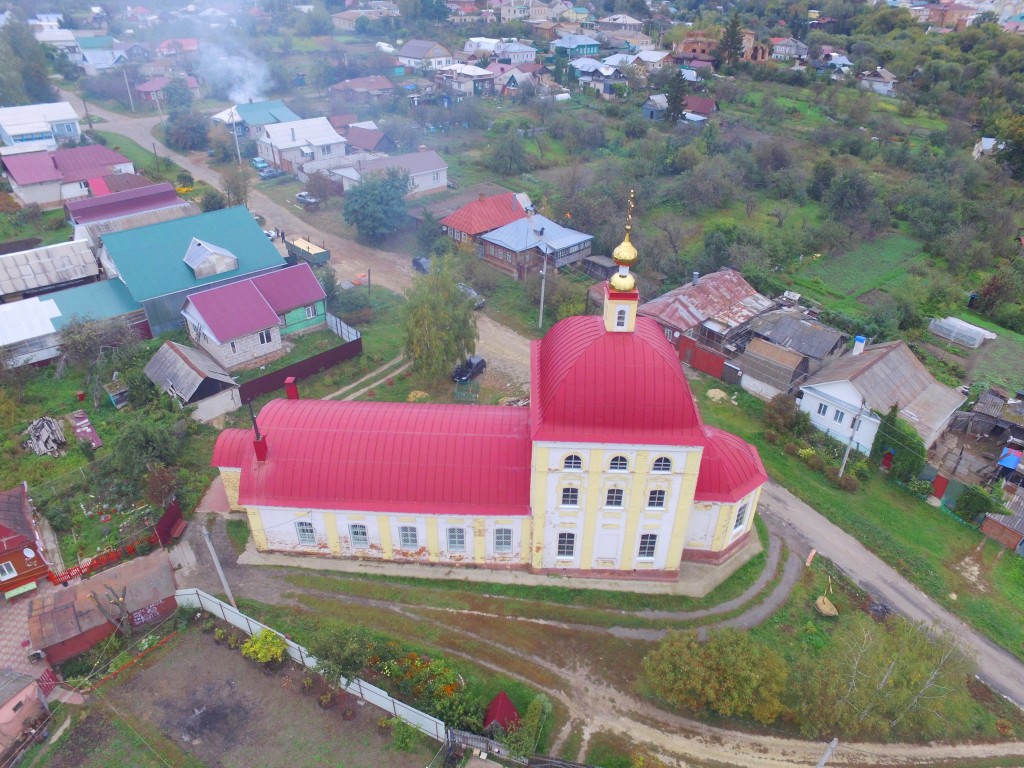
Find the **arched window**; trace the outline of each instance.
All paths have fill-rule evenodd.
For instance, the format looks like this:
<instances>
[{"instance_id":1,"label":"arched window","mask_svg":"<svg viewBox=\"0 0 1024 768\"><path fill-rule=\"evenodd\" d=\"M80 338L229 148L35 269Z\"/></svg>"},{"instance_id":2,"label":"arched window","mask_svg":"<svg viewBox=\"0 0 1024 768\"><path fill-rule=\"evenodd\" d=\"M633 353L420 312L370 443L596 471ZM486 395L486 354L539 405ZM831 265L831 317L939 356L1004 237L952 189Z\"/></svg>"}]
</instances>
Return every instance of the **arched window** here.
<instances>
[{"instance_id":1,"label":"arched window","mask_svg":"<svg viewBox=\"0 0 1024 768\"><path fill-rule=\"evenodd\" d=\"M659 457L654 460L652 471L658 473L667 473L672 471L672 463L670 458L666 457Z\"/></svg>"},{"instance_id":2,"label":"arched window","mask_svg":"<svg viewBox=\"0 0 1024 768\"><path fill-rule=\"evenodd\" d=\"M579 455L572 454L566 457L563 462L563 470L580 470L582 467L582 461Z\"/></svg>"},{"instance_id":3,"label":"arched window","mask_svg":"<svg viewBox=\"0 0 1024 768\"><path fill-rule=\"evenodd\" d=\"M616 315L616 328L625 328L627 324L627 309L618 309Z\"/></svg>"},{"instance_id":4,"label":"arched window","mask_svg":"<svg viewBox=\"0 0 1024 768\"><path fill-rule=\"evenodd\" d=\"M620 455L612 458L610 464L610 471L627 471L628 467L628 462L626 457Z\"/></svg>"}]
</instances>

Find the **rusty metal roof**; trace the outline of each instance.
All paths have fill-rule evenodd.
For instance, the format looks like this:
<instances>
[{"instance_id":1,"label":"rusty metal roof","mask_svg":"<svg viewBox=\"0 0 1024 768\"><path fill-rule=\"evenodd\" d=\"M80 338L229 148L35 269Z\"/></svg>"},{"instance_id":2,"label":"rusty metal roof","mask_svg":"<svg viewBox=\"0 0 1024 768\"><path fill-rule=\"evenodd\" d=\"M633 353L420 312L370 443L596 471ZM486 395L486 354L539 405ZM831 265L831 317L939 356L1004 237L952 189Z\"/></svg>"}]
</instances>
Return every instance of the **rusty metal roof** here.
<instances>
[{"instance_id":1,"label":"rusty metal roof","mask_svg":"<svg viewBox=\"0 0 1024 768\"><path fill-rule=\"evenodd\" d=\"M775 306L772 300L758 293L737 271L726 268L717 272L701 276L696 283L689 282L639 306L638 314L653 318L662 325L684 332L701 325L718 333L725 334Z\"/></svg>"},{"instance_id":2,"label":"rusty metal roof","mask_svg":"<svg viewBox=\"0 0 1024 768\"><path fill-rule=\"evenodd\" d=\"M981 394L972 411L1020 426L1024 426L1024 400L1010 398L1009 395L994 387Z\"/></svg>"}]
</instances>

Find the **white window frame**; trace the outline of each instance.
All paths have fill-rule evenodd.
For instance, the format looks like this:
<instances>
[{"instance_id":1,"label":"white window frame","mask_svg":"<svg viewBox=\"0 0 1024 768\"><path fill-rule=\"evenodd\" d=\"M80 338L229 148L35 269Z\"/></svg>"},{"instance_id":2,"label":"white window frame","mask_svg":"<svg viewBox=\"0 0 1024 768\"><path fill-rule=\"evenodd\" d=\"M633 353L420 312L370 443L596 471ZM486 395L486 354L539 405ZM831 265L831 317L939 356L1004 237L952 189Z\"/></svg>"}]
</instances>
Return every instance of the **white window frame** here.
<instances>
[{"instance_id":1,"label":"white window frame","mask_svg":"<svg viewBox=\"0 0 1024 768\"><path fill-rule=\"evenodd\" d=\"M842 411L837 409L834 414L833 419L837 424L842 425L846 414Z\"/></svg>"},{"instance_id":2,"label":"white window frame","mask_svg":"<svg viewBox=\"0 0 1024 768\"><path fill-rule=\"evenodd\" d=\"M655 459L652 465L652 472L657 473L671 473L672 469L672 462L671 458L662 456Z\"/></svg>"},{"instance_id":3,"label":"white window frame","mask_svg":"<svg viewBox=\"0 0 1024 768\"><path fill-rule=\"evenodd\" d=\"M733 532L740 530L746 526L746 520L749 508L749 502L744 502L740 507L737 512L736 520L733 528Z\"/></svg>"},{"instance_id":4,"label":"white window frame","mask_svg":"<svg viewBox=\"0 0 1024 768\"><path fill-rule=\"evenodd\" d=\"M649 492L647 503L647 509L663 509L666 507L667 497L667 492L663 489L654 489Z\"/></svg>"},{"instance_id":5,"label":"white window frame","mask_svg":"<svg viewBox=\"0 0 1024 768\"><path fill-rule=\"evenodd\" d=\"M828 408L827 404L823 403L818 403L817 414L821 416L827 416Z\"/></svg>"},{"instance_id":6,"label":"white window frame","mask_svg":"<svg viewBox=\"0 0 1024 768\"><path fill-rule=\"evenodd\" d=\"M418 535L418 530L416 526L406 525L400 525L398 528L400 549L404 550L415 549L419 548Z\"/></svg>"},{"instance_id":7,"label":"white window frame","mask_svg":"<svg viewBox=\"0 0 1024 768\"><path fill-rule=\"evenodd\" d=\"M295 522L295 526L298 544L301 546L315 546L317 542L316 539L316 532L312 522L305 520L300 520Z\"/></svg>"},{"instance_id":8,"label":"white window frame","mask_svg":"<svg viewBox=\"0 0 1024 768\"><path fill-rule=\"evenodd\" d=\"M575 546L576 534L573 532L559 532L556 547L556 559L573 559L575 556ZM568 554L564 553L568 550Z\"/></svg>"},{"instance_id":9,"label":"white window frame","mask_svg":"<svg viewBox=\"0 0 1024 768\"><path fill-rule=\"evenodd\" d=\"M564 508L579 508L579 488L572 486L564 486L561 490L560 506Z\"/></svg>"},{"instance_id":10,"label":"white window frame","mask_svg":"<svg viewBox=\"0 0 1024 768\"><path fill-rule=\"evenodd\" d=\"M0 581L10 580L18 575L11 561L0 563Z\"/></svg>"},{"instance_id":11,"label":"white window frame","mask_svg":"<svg viewBox=\"0 0 1024 768\"><path fill-rule=\"evenodd\" d=\"M318 306L314 304L305 307L305 316L307 320L315 319L318 315Z\"/></svg>"},{"instance_id":12,"label":"white window frame","mask_svg":"<svg viewBox=\"0 0 1024 768\"><path fill-rule=\"evenodd\" d=\"M509 527L499 527L494 529L493 535L494 551L497 554L511 554L513 551L514 538L513 537L513 529ZM507 544L503 541L507 536Z\"/></svg>"},{"instance_id":13,"label":"white window frame","mask_svg":"<svg viewBox=\"0 0 1024 768\"><path fill-rule=\"evenodd\" d=\"M617 455L611 458L609 465L609 471L614 472L627 472L629 466L628 459L622 455ZM618 466L620 464L623 466Z\"/></svg>"},{"instance_id":14,"label":"white window frame","mask_svg":"<svg viewBox=\"0 0 1024 768\"><path fill-rule=\"evenodd\" d=\"M563 459L563 471L578 471L582 470L582 458L577 454L570 454Z\"/></svg>"},{"instance_id":15,"label":"white window frame","mask_svg":"<svg viewBox=\"0 0 1024 768\"><path fill-rule=\"evenodd\" d=\"M272 329L267 329L259 332L258 337L260 345L270 344L273 340L273 333Z\"/></svg>"},{"instance_id":16,"label":"white window frame","mask_svg":"<svg viewBox=\"0 0 1024 768\"><path fill-rule=\"evenodd\" d=\"M466 553L466 532L464 527L449 527L447 530L447 543L449 552Z\"/></svg>"},{"instance_id":17,"label":"white window frame","mask_svg":"<svg viewBox=\"0 0 1024 768\"><path fill-rule=\"evenodd\" d=\"M606 508L615 509L622 509L624 506L624 490L620 488L609 488L606 493L605 506Z\"/></svg>"},{"instance_id":18,"label":"white window frame","mask_svg":"<svg viewBox=\"0 0 1024 768\"><path fill-rule=\"evenodd\" d=\"M640 560L653 560L656 555L658 534L642 534L639 541L637 559ZM644 553L649 551L649 555Z\"/></svg>"},{"instance_id":19,"label":"white window frame","mask_svg":"<svg viewBox=\"0 0 1024 768\"><path fill-rule=\"evenodd\" d=\"M615 328L626 328L627 324L627 310L623 308L616 311L616 317Z\"/></svg>"},{"instance_id":20,"label":"white window frame","mask_svg":"<svg viewBox=\"0 0 1024 768\"><path fill-rule=\"evenodd\" d=\"M369 547L368 527L364 524L350 524L349 529L350 541L353 548L364 549Z\"/></svg>"}]
</instances>

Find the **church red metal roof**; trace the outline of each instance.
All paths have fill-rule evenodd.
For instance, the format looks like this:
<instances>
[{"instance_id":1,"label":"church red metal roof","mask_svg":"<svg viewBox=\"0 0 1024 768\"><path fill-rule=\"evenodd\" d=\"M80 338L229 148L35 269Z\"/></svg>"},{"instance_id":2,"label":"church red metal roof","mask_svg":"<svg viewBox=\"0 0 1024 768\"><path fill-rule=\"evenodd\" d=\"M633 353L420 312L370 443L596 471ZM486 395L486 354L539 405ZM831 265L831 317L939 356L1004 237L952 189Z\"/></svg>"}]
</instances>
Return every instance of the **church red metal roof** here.
<instances>
[{"instance_id":1,"label":"church red metal roof","mask_svg":"<svg viewBox=\"0 0 1024 768\"><path fill-rule=\"evenodd\" d=\"M768 477L756 449L737 436L714 427L704 427L706 438L695 493L695 502L736 502L767 481Z\"/></svg>"},{"instance_id":2,"label":"church red metal roof","mask_svg":"<svg viewBox=\"0 0 1024 768\"><path fill-rule=\"evenodd\" d=\"M704 438L702 424L676 352L656 323L648 318L637 318L635 331L631 333L608 332L600 316L575 316L559 321L542 340L533 341L531 360L531 409L532 431L534 440L629 444L701 445Z\"/></svg>"},{"instance_id":3,"label":"church red metal roof","mask_svg":"<svg viewBox=\"0 0 1024 768\"><path fill-rule=\"evenodd\" d=\"M242 468L239 497L241 505L457 515L529 515L531 452L526 408L276 399L267 404L256 419L269 451L265 462L256 462L250 432L228 429L218 439L212 463L217 466L238 466Z\"/></svg>"}]
</instances>

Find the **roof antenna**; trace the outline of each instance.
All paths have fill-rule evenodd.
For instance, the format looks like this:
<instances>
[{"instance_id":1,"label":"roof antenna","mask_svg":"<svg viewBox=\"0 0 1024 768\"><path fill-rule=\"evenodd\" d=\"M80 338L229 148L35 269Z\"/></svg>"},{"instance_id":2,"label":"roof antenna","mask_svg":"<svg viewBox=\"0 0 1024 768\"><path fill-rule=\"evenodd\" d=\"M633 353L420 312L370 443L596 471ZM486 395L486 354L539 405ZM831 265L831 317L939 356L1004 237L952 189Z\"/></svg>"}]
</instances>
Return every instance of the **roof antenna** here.
<instances>
[{"instance_id":1,"label":"roof antenna","mask_svg":"<svg viewBox=\"0 0 1024 768\"><path fill-rule=\"evenodd\" d=\"M252 402L251 400L248 404L251 419L256 439L257 440L262 440L262 437L259 431L253 406Z\"/></svg>"}]
</instances>

